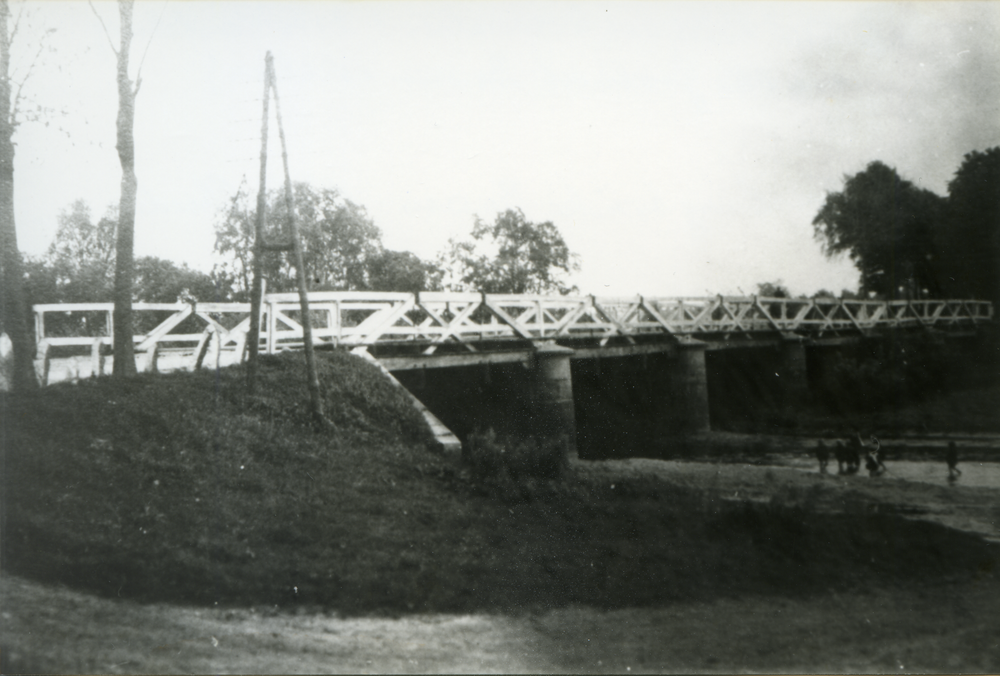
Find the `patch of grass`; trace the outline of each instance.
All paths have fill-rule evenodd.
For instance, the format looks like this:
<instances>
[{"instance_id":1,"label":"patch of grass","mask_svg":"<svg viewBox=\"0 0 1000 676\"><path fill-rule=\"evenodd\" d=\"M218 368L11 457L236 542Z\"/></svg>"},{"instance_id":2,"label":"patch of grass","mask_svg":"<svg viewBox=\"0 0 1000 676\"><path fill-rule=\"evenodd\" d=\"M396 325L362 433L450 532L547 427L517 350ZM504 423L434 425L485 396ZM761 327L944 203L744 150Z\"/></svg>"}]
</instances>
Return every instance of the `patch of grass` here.
<instances>
[{"instance_id":1,"label":"patch of grass","mask_svg":"<svg viewBox=\"0 0 1000 676\"><path fill-rule=\"evenodd\" d=\"M539 440L529 437L499 436L490 428L484 431L477 431L470 434L465 447L463 457L470 469L471 476L475 483L489 494L508 502L531 500L541 491L550 493L564 476L568 463L566 439Z\"/></svg>"},{"instance_id":2,"label":"patch of grass","mask_svg":"<svg viewBox=\"0 0 1000 676\"><path fill-rule=\"evenodd\" d=\"M997 562L996 548L972 536L886 514L822 515L808 511L808 496L773 504L731 503L651 477L583 477L567 470L556 478L526 470L538 461L524 456L504 471L522 487L513 499L470 480L472 472L429 450L429 433L405 396L364 360L337 352L321 354L321 381L333 429L319 432L310 424L301 355L288 354L263 360L258 395L244 394L242 368L139 377L122 382L97 379L0 399L5 439L3 570L114 597L206 604L314 607L353 613L521 611L579 604L607 608L656 605L678 600L761 594L805 594L869 584L875 574L880 585L974 575ZM527 443L517 453L534 452Z\"/></svg>"}]
</instances>

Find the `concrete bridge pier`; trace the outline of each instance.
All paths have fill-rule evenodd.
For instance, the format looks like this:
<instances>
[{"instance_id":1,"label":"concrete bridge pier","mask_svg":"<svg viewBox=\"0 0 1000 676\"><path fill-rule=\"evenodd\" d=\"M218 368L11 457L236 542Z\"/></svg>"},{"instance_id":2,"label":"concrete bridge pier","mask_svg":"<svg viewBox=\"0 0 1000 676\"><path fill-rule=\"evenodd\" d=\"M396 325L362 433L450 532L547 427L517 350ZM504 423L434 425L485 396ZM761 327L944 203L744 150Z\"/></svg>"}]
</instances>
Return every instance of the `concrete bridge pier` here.
<instances>
[{"instance_id":1,"label":"concrete bridge pier","mask_svg":"<svg viewBox=\"0 0 1000 676\"><path fill-rule=\"evenodd\" d=\"M794 335L784 335L779 350L779 374L782 400L786 403L801 402L808 396L808 385L806 351L805 341L802 337Z\"/></svg>"},{"instance_id":2,"label":"concrete bridge pier","mask_svg":"<svg viewBox=\"0 0 1000 676\"><path fill-rule=\"evenodd\" d=\"M577 455L575 409L570 361L573 350L553 343L542 343L537 345L533 357L533 370L528 393L538 433L548 439L565 439L567 453L571 456Z\"/></svg>"},{"instance_id":3,"label":"concrete bridge pier","mask_svg":"<svg viewBox=\"0 0 1000 676\"><path fill-rule=\"evenodd\" d=\"M671 429L681 433L691 433L704 432L710 430L709 399L705 354L707 343L695 340L681 342L678 346L676 358L670 361L668 366L671 391L672 410L669 416L672 422Z\"/></svg>"}]
</instances>

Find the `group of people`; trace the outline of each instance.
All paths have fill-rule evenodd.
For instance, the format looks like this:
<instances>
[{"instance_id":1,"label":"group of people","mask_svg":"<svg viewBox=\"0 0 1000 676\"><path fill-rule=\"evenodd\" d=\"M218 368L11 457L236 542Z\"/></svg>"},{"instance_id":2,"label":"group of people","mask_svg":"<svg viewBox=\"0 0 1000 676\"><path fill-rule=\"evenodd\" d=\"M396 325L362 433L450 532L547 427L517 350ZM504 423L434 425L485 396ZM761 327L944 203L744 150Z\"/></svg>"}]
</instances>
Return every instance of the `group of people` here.
<instances>
[{"instance_id":1,"label":"group of people","mask_svg":"<svg viewBox=\"0 0 1000 676\"><path fill-rule=\"evenodd\" d=\"M865 467L871 477L879 476L888 471L880 455L881 447L879 440L872 434L871 439L871 445L867 445L862 441L860 433L856 433L855 436L851 437L846 445L841 441L837 441L834 447L834 456L838 464L838 474L855 474L860 470L862 453L865 457ZM826 473L830 455L829 450L821 439L817 445L816 453L821 473Z\"/></svg>"},{"instance_id":2,"label":"group of people","mask_svg":"<svg viewBox=\"0 0 1000 676\"><path fill-rule=\"evenodd\" d=\"M838 464L838 474L854 474L859 471L863 451L865 456L865 467L871 477L879 476L888 471L881 457L881 444L876 436L871 435L871 445L866 445L862 440L860 433L856 433L846 445L841 441L837 441L834 447L834 456ZM949 441L945 458L949 470L948 479L954 482L961 474L961 470L957 469L958 459L958 451L955 441ZM820 473L826 474L830 456L829 450L821 439L817 442L816 455L819 462Z\"/></svg>"}]
</instances>

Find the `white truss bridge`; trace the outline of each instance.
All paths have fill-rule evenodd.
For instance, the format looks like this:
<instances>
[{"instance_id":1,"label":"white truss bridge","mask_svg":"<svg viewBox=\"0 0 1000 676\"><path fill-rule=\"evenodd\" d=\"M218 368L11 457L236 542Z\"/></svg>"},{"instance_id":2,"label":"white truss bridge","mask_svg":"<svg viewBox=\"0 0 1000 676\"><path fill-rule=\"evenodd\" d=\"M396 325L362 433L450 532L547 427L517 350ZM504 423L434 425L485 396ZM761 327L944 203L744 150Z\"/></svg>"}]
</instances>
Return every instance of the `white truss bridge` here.
<instances>
[{"instance_id":1,"label":"white truss bridge","mask_svg":"<svg viewBox=\"0 0 1000 676\"><path fill-rule=\"evenodd\" d=\"M992 303L973 300L893 301L716 296L712 297L619 297L516 295L438 292L406 293L368 292L311 292L309 298L314 344L368 350L385 363L404 369L454 356L453 363L482 361L487 354L522 353L538 342L553 342L584 351L589 356L639 353L701 340L715 349L791 338L825 342L875 335L886 329L911 328L947 333L967 332L993 320ZM168 370L234 363L243 359L250 320L248 303L178 303L172 304L134 303L135 325L150 328L134 338L140 368ZM34 305L38 368L48 376L48 362L63 352L76 352L76 371L65 374L70 378L105 372L105 346L112 344L112 303ZM298 294L269 294L263 298L260 348L263 353L302 348L303 334Z\"/></svg>"}]
</instances>

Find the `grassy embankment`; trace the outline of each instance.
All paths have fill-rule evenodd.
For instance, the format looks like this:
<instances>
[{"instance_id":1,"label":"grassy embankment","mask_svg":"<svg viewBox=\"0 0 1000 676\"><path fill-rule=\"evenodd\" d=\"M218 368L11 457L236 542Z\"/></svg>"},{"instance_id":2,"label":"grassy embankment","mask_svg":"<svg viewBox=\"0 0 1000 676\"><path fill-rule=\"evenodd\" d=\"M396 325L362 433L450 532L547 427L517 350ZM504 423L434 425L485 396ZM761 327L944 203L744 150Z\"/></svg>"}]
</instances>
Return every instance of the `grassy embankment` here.
<instances>
[{"instance_id":1,"label":"grassy embankment","mask_svg":"<svg viewBox=\"0 0 1000 676\"><path fill-rule=\"evenodd\" d=\"M726 501L649 476L608 483L593 473L565 471L560 479L482 477L432 450L423 423L403 394L363 360L341 353L324 353L321 378L333 430L319 433L308 423L300 355L284 355L263 361L259 395L245 395L241 368L140 377L120 384L105 378L53 386L33 394L2 398L5 448L3 570L9 573L114 597L212 605L322 608L348 614L466 611L519 612L577 605L619 608L756 595L807 597L839 589L925 585L993 577L997 548L972 535L883 513L821 514L797 504Z\"/></svg>"}]
</instances>

